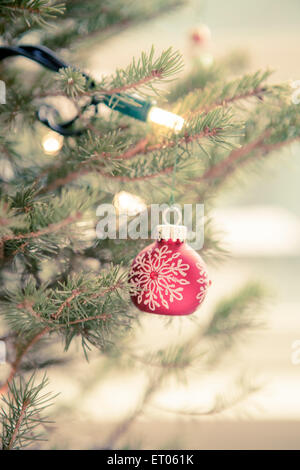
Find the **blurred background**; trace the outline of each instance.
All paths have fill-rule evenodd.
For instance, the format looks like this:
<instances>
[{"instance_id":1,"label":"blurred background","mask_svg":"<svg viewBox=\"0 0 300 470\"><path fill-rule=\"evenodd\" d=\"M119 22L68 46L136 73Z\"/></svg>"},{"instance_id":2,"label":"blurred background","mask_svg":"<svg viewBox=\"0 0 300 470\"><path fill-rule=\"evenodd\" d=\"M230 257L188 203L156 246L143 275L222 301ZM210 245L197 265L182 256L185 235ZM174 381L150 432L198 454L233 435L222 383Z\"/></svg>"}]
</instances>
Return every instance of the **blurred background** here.
<instances>
[{"instance_id":1,"label":"blurred background","mask_svg":"<svg viewBox=\"0 0 300 470\"><path fill-rule=\"evenodd\" d=\"M120 436L117 448L222 449L257 449L300 448L300 353L300 304L299 282L300 264L300 146L296 144L286 150L282 151L265 163L258 172L250 171L227 188L215 203L214 219L232 256L223 263L211 267L210 272L213 283L206 303L196 315L198 322L206 322L212 307L222 295L235 289L250 279L260 279L270 288L270 301L261 318L262 325L245 338L233 355L226 357L214 372L203 371L194 367L182 381L175 380L160 388L145 405L142 412ZM249 62L249 70L274 69L273 82L300 80L299 26L300 4L298 0L264 0L256 1L223 0L191 1L184 7L122 32L104 43L77 51L87 67L96 77L127 65L133 56L137 56L153 44L158 51L171 45L183 53L187 71L197 51L197 43L190 37L199 29L212 37L200 51L209 66L215 60L233 51L239 51ZM49 369L50 384L61 390L54 411L56 424L50 443L53 448L100 448L116 428L139 404L147 380L143 364L133 371L125 368L111 369L108 362L95 353L90 354L90 364L86 363L78 346L78 352L74 349L67 354L76 358L62 367ZM161 318L141 313L141 327L132 339L139 351L175 344L193 331L194 325L192 319L178 319L164 329ZM234 385L242 375L255 385L255 392L235 400L223 412L205 415L216 395L230 399L235 394Z\"/></svg>"}]
</instances>

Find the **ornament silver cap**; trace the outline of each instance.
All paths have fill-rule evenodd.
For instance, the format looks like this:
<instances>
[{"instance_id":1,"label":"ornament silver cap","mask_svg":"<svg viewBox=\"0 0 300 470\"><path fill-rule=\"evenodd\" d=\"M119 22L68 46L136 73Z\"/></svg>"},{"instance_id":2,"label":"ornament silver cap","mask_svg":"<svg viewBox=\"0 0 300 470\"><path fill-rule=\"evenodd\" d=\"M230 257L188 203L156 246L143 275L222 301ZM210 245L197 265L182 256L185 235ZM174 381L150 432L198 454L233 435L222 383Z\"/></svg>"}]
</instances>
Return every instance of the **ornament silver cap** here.
<instances>
[{"instance_id":1,"label":"ornament silver cap","mask_svg":"<svg viewBox=\"0 0 300 470\"><path fill-rule=\"evenodd\" d=\"M158 225L156 228L156 237L159 241L162 240L170 240L174 241L178 240L182 242L186 240L187 236L187 227L183 225L167 224L163 224L165 225Z\"/></svg>"}]
</instances>

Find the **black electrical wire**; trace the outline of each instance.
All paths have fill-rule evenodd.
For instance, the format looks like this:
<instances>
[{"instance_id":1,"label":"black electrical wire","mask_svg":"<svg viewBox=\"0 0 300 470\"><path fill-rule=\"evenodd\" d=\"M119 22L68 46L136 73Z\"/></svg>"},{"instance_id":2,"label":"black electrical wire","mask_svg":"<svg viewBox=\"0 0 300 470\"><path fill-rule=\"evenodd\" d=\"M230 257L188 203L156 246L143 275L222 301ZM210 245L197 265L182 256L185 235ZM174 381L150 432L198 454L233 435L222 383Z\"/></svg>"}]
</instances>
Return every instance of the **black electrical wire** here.
<instances>
[{"instance_id":1,"label":"black electrical wire","mask_svg":"<svg viewBox=\"0 0 300 470\"><path fill-rule=\"evenodd\" d=\"M70 65L60 59L49 49L43 46L21 45L19 46L0 46L0 60L15 56L21 56L29 59L39 64L52 71L57 72L62 68L68 68ZM74 129L73 125L79 117L79 114L72 119L63 123L58 123L60 116L58 111L52 106L48 104L44 104L37 110L37 117L39 121L54 131L64 136L72 136L81 134L86 130L82 129ZM80 115L90 106L94 106L94 112L97 113L97 105L100 101L96 97L92 97L89 103L82 107ZM95 84L86 73L81 74L89 81L89 85L92 89L95 85Z\"/></svg>"},{"instance_id":2,"label":"black electrical wire","mask_svg":"<svg viewBox=\"0 0 300 470\"><path fill-rule=\"evenodd\" d=\"M77 129L73 126L76 121L88 108L93 107L94 115L98 112L97 104L103 103L113 110L141 121L146 122L148 117L149 111L154 103L144 99L136 95L127 95L120 93L116 93L111 95L103 93L101 97L95 95L90 97L90 101L84 105L75 117L68 121L61 123L60 115L57 109L48 104L43 104L37 112L37 116L38 120L48 127L64 136L70 136L79 135L86 131L84 129ZM71 66L60 59L49 49L43 46L20 45L18 46L4 46L0 47L0 60L10 57L17 56L21 56L29 59L57 73L62 68L70 67ZM86 74L81 72L85 78L90 89L93 90L97 84Z\"/></svg>"},{"instance_id":3,"label":"black electrical wire","mask_svg":"<svg viewBox=\"0 0 300 470\"><path fill-rule=\"evenodd\" d=\"M22 56L32 60L49 69L53 71L58 72L60 68L65 68L69 66L68 64L64 62L55 55L51 50L46 47L42 46L23 45L21 46L4 46L0 47L0 60L13 56Z\"/></svg>"}]
</instances>

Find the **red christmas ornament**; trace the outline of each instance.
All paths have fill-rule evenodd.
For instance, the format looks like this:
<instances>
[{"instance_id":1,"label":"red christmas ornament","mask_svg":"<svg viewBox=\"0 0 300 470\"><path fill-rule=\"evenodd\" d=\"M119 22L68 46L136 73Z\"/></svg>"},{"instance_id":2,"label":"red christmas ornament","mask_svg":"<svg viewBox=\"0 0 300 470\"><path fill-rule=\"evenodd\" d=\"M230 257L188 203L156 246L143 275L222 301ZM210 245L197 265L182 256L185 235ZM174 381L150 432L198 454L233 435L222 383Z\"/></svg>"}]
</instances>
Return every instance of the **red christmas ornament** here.
<instances>
[{"instance_id":1,"label":"red christmas ornament","mask_svg":"<svg viewBox=\"0 0 300 470\"><path fill-rule=\"evenodd\" d=\"M185 243L187 228L181 225L159 225L158 230L158 239L140 252L133 261L129 276L129 281L131 289L131 298L134 305L142 311L162 315L188 315L194 312L203 301L211 282L208 278L206 267L200 255Z\"/></svg>"},{"instance_id":2,"label":"red christmas ornament","mask_svg":"<svg viewBox=\"0 0 300 470\"><path fill-rule=\"evenodd\" d=\"M193 29L190 34L190 37L191 41L194 45L201 46L207 45L210 42L211 38L211 33L210 29L207 25L203 24L197 28Z\"/></svg>"}]
</instances>

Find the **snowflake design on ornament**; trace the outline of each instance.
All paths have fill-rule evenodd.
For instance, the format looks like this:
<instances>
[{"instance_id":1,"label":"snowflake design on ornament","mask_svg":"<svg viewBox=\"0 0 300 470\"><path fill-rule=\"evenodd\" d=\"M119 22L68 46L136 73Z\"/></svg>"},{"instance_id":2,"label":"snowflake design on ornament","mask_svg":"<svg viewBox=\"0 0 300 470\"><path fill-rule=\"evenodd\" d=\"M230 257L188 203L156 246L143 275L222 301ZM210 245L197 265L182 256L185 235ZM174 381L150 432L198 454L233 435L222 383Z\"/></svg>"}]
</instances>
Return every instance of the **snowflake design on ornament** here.
<instances>
[{"instance_id":1,"label":"snowflake design on ornament","mask_svg":"<svg viewBox=\"0 0 300 470\"><path fill-rule=\"evenodd\" d=\"M132 292L137 295L137 301L139 305L143 301L145 305L149 305L150 310L154 311L158 307L162 305L169 310L169 305L167 298L171 303L175 300L183 300L182 290L183 292L183 286L191 283L187 280L181 277L185 277L190 266L184 263L179 252L174 252L165 245L160 248L151 249L137 256L135 265L132 269L129 278ZM143 300L143 293L145 295Z\"/></svg>"},{"instance_id":2,"label":"snowflake design on ornament","mask_svg":"<svg viewBox=\"0 0 300 470\"><path fill-rule=\"evenodd\" d=\"M205 297L209 286L210 286L210 282L208 278L207 272L205 271L203 267L200 263L196 263L196 265L199 269L199 275L201 276L197 281L199 284L200 282L200 291L197 295L196 297L199 301L199 305L202 302Z\"/></svg>"}]
</instances>

